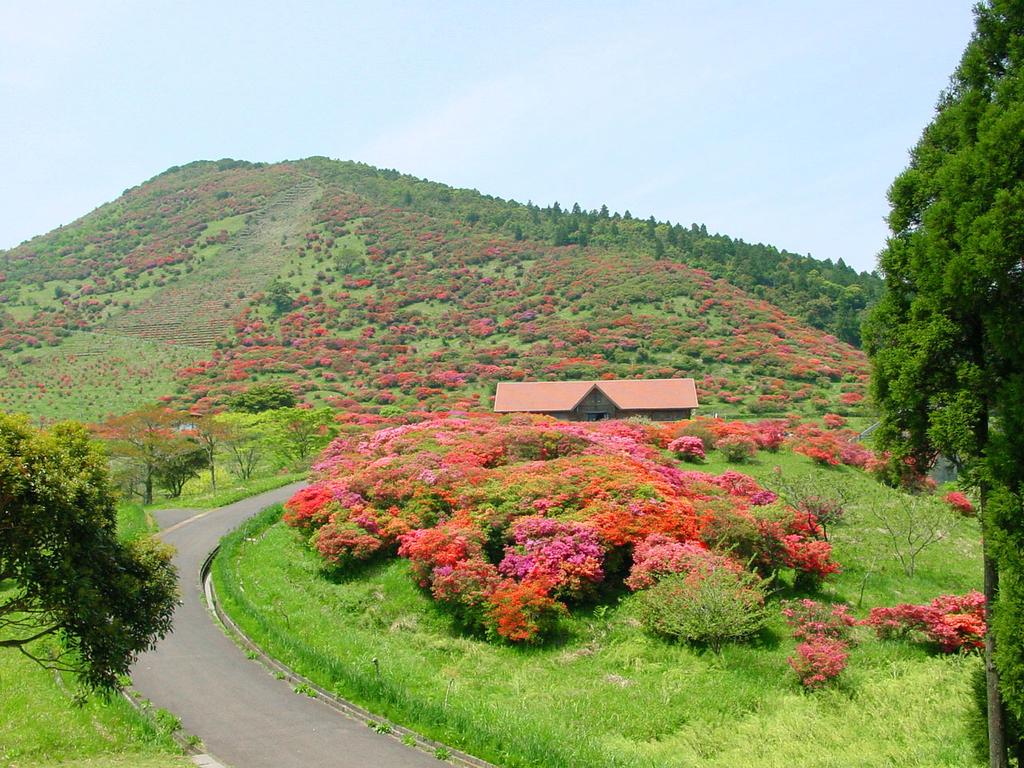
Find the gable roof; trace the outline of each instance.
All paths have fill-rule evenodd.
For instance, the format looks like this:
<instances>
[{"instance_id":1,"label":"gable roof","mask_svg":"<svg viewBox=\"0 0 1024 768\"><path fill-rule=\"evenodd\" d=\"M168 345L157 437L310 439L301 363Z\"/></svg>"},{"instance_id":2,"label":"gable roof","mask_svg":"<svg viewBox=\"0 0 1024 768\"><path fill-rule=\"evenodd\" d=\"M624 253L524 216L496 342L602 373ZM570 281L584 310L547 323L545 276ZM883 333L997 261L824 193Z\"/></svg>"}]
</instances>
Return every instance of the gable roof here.
<instances>
[{"instance_id":1,"label":"gable roof","mask_svg":"<svg viewBox=\"0 0 1024 768\"><path fill-rule=\"evenodd\" d=\"M695 385L693 378L680 379L612 380L580 381L528 382L498 382L494 401L494 411L499 413L518 412L565 412L573 410L594 387L602 392L621 410L662 410L689 409L698 407Z\"/></svg>"}]
</instances>

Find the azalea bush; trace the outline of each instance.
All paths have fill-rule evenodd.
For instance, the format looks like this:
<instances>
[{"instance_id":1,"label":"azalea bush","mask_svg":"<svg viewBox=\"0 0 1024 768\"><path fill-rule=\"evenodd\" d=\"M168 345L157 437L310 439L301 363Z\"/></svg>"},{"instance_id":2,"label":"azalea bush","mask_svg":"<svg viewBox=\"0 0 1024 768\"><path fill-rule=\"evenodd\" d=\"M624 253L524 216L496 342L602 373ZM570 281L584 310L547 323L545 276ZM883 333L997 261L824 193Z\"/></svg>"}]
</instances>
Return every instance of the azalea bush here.
<instances>
[{"instance_id":1,"label":"azalea bush","mask_svg":"<svg viewBox=\"0 0 1024 768\"><path fill-rule=\"evenodd\" d=\"M796 649L796 655L789 658L788 662L803 686L808 689L820 688L840 675L847 665L849 654L849 647L844 641L822 636L817 636L799 644Z\"/></svg>"},{"instance_id":2,"label":"azalea bush","mask_svg":"<svg viewBox=\"0 0 1024 768\"><path fill-rule=\"evenodd\" d=\"M927 604L901 604L891 607L877 607L872 609L864 623L873 628L880 638L911 638L931 643L948 652L983 648L986 628L985 619L985 598L980 592L973 591L963 595L941 595Z\"/></svg>"},{"instance_id":3,"label":"azalea bush","mask_svg":"<svg viewBox=\"0 0 1024 768\"><path fill-rule=\"evenodd\" d=\"M944 499L949 506L954 510L967 517L973 517L977 514L974 506L968 497L963 493L956 491L951 491L945 495Z\"/></svg>"},{"instance_id":4,"label":"azalea bush","mask_svg":"<svg viewBox=\"0 0 1024 768\"><path fill-rule=\"evenodd\" d=\"M669 450L677 454L681 459L692 462L703 461L706 457L704 442L700 437L685 435L671 441L667 446Z\"/></svg>"},{"instance_id":5,"label":"azalea bush","mask_svg":"<svg viewBox=\"0 0 1024 768\"><path fill-rule=\"evenodd\" d=\"M839 676L846 667L848 661L852 627L857 623L846 604L825 605L810 599L783 601L781 611L792 631L793 637L799 641L794 655L787 660L802 685L809 689L819 688Z\"/></svg>"},{"instance_id":6,"label":"azalea bush","mask_svg":"<svg viewBox=\"0 0 1024 768\"><path fill-rule=\"evenodd\" d=\"M717 447L722 453L728 461L738 463L750 460L757 454L757 444L753 438L741 435L729 435L717 441Z\"/></svg>"},{"instance_id":7,"label":"azalea bush","mask_svg":"<svg viewBox=\"0 0 1024 768\"><path fill-rule=\"evenodd\" d=\"M568 423L540 416L442 415L401 416L401 424L341 424L343 435L330 444L315 467L313 482L287 502L284 520L302 534L330 567L344 569L375 558L396 556L408 560L416 583L467 629L514 642L531 642L550 632L566 609L599 597L610 577L634 590L652 589L666 577L679 574L696 578L722 570L745 596L747 567L766 576L785 568L814 582L839 570L813 516L780 504L775 494L740 472L717 474L683 470L662 452L669 427L640 422Z\"/></svg>"}]
</instances>

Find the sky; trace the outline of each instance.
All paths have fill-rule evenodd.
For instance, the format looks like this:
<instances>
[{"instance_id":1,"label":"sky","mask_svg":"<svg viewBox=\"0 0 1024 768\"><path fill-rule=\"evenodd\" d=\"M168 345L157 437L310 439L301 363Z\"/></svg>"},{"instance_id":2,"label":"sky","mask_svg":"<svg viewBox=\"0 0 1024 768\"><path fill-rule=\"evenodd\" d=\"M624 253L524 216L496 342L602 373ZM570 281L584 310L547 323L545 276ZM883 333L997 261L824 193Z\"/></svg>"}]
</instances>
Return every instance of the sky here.
<instances>
[{"instance_id":1,"label":"sky","mask_svg":"<svg viewBox=\"0 0 1024 768\"><path fill-rule=\"evenodd\" d=\"M709 230L871 270L886 239L887 189L906 162L973 30L972 0L823 0L624 2L305 2L0 0L0 249L74 220L172 165L226 157L265 162L319 155L360 161L522 202L609 209L685 224L704 223Z\"/></svg>"}]
</instances>

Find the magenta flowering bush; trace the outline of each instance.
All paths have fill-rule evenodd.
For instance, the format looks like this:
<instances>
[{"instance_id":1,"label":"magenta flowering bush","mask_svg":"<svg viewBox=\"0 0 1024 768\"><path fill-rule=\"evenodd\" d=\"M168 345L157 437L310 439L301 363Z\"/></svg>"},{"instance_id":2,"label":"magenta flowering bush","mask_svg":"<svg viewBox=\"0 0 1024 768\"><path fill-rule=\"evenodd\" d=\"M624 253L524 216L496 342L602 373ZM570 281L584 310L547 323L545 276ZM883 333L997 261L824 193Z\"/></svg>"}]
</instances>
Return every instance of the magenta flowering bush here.
<instances>
[{"instance_id":1,"label":"magenta flowering bush","mask_svg":"<svg viewBox=\"0 0 1024 768\"><path fill-rule=\"evenodd\" d=\"M564 599L579 599L604 579L603 565L605 549L596 530L590 526L572 521L563 522L545 517L527 517L516 520L511 529L514 545L505 548L505 555L498 567L499 572L518 581L539 580L549 584L553 594Z\"/></svg>"},{"instance_id":2,"label":"magenta flowering bush","mask_svg":"<svg viewBox=\"0 0 1024 768\"><path fill-rule=\"evenodd\" d=\"M804 687L813 690L823 686L839 676L846 667L849 657L849 648L846 642L825 636L815 636L810 639L797 645L795 656L790 657L787 661Z\"/></svg>"},{"instance_id":3,"label":"magenta flowering bush","mask_svg":"<svg viewBox=\"0 0 1024 768\"><path fill-rule=\"evenodd\" d=\"M671 441L667 446L669 450L675 453L684 460L693 462L702 461L706 458L704 442L700 437L688 435L684 435Z\"/></svg>"}]
</instances>

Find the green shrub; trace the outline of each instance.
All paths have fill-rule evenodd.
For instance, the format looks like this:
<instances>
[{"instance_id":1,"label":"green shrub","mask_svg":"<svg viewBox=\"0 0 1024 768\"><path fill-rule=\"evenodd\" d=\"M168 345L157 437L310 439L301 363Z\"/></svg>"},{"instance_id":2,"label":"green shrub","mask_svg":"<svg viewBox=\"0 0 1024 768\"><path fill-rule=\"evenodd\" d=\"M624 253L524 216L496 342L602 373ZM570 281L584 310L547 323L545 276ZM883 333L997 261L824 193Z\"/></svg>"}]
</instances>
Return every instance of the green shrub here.
<instances>
[{"instance_id":1,"label":"green shrub","mask_svg":"<svg viewBox=\"0 0 1024 768\"><path fill-rule=\"evenodd\" d=\"M738 573L721 567L706 573L674 574L663 577L655 586L638 594L639 619L648 630L671 638L709 645L718 654L724 641L741 639L757 633L766 623L768 616L764 606L765 587L760 577L745 571Z\"/></svg>"},{"instance_id":2,"label":"green shrub","mask_svg":"<svg viewBox=\"0 0 1024 768\"><path fill-rule=\"evenodd\" d=\"M716 446L730 463L741 463L752 459L756 454L757 450L757 446L753 438L748 437L741 435L730 435L719 440Z\"/></svg>"}]
</instances>

